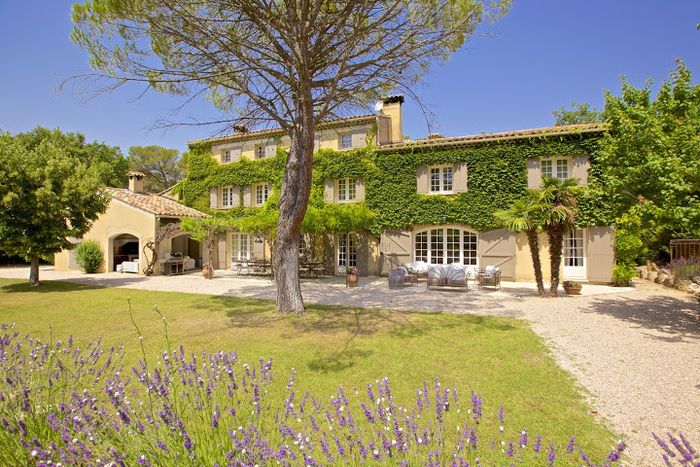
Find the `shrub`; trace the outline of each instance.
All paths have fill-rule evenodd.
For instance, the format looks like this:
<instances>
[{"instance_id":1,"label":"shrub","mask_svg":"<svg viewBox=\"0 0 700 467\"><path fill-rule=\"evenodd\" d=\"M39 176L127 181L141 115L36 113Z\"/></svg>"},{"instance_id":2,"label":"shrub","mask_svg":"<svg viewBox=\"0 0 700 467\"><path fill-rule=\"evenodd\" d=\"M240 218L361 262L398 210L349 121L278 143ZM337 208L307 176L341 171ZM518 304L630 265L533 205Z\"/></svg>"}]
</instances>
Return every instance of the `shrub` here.
<instances>
[{"instance_id":1,"label":"shrub","mask_svg":"<svg viewBox=\"0 0 700 467\"><path fill-rule=\"evenodd\" d=\"M617 263L613 269L613 281L615 286L621 287L625 287L630 286L633 278L637 276L638 273L636 269L633 265L625 263Z\"/></svg>"},{"instance_id":2,"label":"shrub","mask_svg":"<svg viewBox=\"0 0 700 467\"><path fill-rule=\"evenodd\" d=\"M676 259L671 262L670 267L676 280L690 280L696 276L700 276L700 258L691 258L689 259L681 257L683 258Z\"/></svg>"},{"instance_id":3,"label":"shrub","mask_svg":"<svg viewBox=\"0 0 700 467\"><path fill-rule=\"evenodd\" d=\"M361 390L345 391L341 385L329 399L298 390L293 369L288 383L273 384L272 361L260 358L257 365L240 364L236 352L187 354L182 347L172 352L166 336L166 349L157 363L143 360L128 372L123 365L123 347L102 348L99 339L81 347L70 339L49 344L24 335L3 324L0 347L0 465L137 465L329 465L334 464L357 465L388 463L394 465L549 465L555 463L593 465L585 453L576 447L575 437L555 443L519 426L509 427L503 407L490 413L480 394L473 391L466 395L435 380L417 389L415 403L402 407L393 398L388 378L383 378ZM621 441L600 461L604 466L619 461L625 446Z\"/></svg>"},{"instance_id":4,"label":"shrub","mask_svg":"<svg viewBox=\"0 0 700 467\"><path fill-rule=\"evenodd\" d=\"M83 270L87 273L93 273L97 271L104 261L104 256L99 243L93 240L85 240L76 247L76 260Z\"/></svg>"}]
</instances>

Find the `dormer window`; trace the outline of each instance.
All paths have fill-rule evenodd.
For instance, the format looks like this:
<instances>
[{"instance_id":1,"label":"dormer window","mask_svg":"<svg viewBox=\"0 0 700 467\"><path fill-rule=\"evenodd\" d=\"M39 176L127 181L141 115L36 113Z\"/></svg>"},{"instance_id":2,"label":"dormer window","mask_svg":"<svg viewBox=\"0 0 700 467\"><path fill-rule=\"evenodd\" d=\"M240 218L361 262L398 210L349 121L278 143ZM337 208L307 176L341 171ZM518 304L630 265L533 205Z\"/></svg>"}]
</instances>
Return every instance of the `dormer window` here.
<instances>
[{"instance_id":1,"label":"dormer window","mask_svg":"<svg viewBox=\"0 0 700 467\"><path fill-rule=\"evenodd\" d=\"M567 180L569 177L569 161L565 158L560 158L556 159L543 159L541 162L541 172L543 177L548 177L555 178L561 181Z\"/></svg>"},{"instance_id":2,"label":"dormer window","mask_svg":"<svg viewBox=\"0 0 700 467\"><path fill-rule=\"evenodd\" d=\"M337 195L337 199L339 202L354 201L356 198L356 180L349 178L338 179L337 185L338 189Z\"/></svg>"},{"instance_id":3,"label":"dormer window","mask_svg":"<svg viewBox=\"0 0 700 467\"><path fill-rule=\"evenodd\" d=\"M264 184L259 184L255 186L255 200L257 206L261 206L268 200L270 191L269 184L263 183Z\"/></svg>"},{"instance_id":4,"label":"dormer window","mask_svg":"<svg viewBox=\"0 0 700 467\"><path fill-rule=\"evenodd\" d=\"M430 167L430 193L453 193L453 166L442 166L440 167Z\"/></svg>"},{"instance_id":5,"label":"dormer window","mask_svg":"<svg viewBox=\"0 0 700 467\"><path fill-rule=\"evenodd\" d=\"M352 147L352 134L342 134L339 139L339 143L340 149L351 149Z\"/></svg>"}]
</instances>

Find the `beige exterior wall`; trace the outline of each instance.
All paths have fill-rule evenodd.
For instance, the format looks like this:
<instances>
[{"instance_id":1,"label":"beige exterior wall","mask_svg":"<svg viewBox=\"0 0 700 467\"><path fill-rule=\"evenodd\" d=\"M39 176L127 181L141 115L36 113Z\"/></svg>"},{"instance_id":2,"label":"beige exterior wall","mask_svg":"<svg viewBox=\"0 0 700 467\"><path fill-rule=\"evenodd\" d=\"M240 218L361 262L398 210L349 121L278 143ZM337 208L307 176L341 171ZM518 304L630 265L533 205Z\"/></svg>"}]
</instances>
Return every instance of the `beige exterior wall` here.
<instances>
[{"instance_id":1,"label":"beige exterior wall","mask_svg":"<svg viewBox=\"0 0 700 467\"><path fill-rule=\"evenodd\" d=\"M236 162L242 158L250 159L252 160L256 159L256 148L262 146L265 152L265 157L274 157L276 154L276 149L278 145L283 148L288 148L291 144L291 140L288 135L279 137L253 138L249 140L226 143L212 146L212 152L216 160L221 163L224 151L228 150L231 151L231 162ZM315 151L321 149L327 149L340 150L339 142L341 135L348 134L352 135L353 146L352 149L367 146L367 137L372 131L372 125L360 125L337 128L329 128L320 130L316 133L315 140Z\"/></svg>"},{"instance_id":2,"label":"beige exterior wall","mask_svg":"<svg viewBox=\"0 0 700 467\"><path fill-rule=\"evenodd\" d=\"M106 212L98 217L91 229L83 238L97 241L103 250L105 261L98 272L114 271L113 248L113 239L122 234L129 234L139 238L139 275L147 264L143 252L143 247L145 243L154 239L159 224L154 215L142 210L133 207L118 200L113 199L110 203ZM72 251L65 250L55 255L55 267L57 271L63 271L80 268L71 260Z\"/></svg>"},{"instance_id":3,"label":"beige exterior wall","mask_svg":"<svg viewBox=\"0 0 700 467\"><path fill-rule=\"evenodd\" d=\"M610 227L593 227L584 229L584 236L585 242L584 249L586 276L586 282L607 284L612 281L612 270L615 263L614 240L614 230ZM534 281L535 279L530 250L526 235L520 232L516 237L516 281ZM548 240L546 234L541 233L538 235L543 276L545 283L549 281L551 274L550 259L548 251ZM567 279L563 263L560 270L562 280Z\"/></svg>"}]
</instances>

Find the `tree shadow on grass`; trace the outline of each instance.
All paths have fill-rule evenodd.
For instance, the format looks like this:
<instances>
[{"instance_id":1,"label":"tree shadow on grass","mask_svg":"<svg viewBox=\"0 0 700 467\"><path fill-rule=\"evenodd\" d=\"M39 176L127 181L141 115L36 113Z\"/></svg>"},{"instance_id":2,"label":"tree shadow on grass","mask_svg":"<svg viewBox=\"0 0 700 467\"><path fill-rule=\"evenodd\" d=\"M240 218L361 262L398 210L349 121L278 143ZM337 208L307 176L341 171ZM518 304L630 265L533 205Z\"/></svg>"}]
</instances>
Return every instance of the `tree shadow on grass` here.
<instances>
[{"instance_id":1,"label":"tree shadow on grass","mask_svg":"<svg viewBox=\"0 0 700 467\"><path fill-rule=\"evenodd\" d=\"M641 299L636 299L629 297L602 296L594 300L587 311L607 315L628 322L641 328L672 334L679 334L686 338L700 339L700 304L694 303L691 299L679 298L666 295L651 295ZM679 336L672 337L662 336L646 333L647 337L673 342L684 342L683 338Z\"/></svg>"},{"instance_id":2,"label":"tree shadow on grass","mask_svg":"<svg viewBox=\"0 0 700 467\"><path fill-rule=\"evenodd\" d=\"M60 292L58 293L81 291L100 289L105 287L99 285L84 283L78 283L58 281L41 281L41 284L37 286L32 286L25 282L9 284L0 287L0 291L8 293L53 293Z\"/></svg>"}]
</instances>

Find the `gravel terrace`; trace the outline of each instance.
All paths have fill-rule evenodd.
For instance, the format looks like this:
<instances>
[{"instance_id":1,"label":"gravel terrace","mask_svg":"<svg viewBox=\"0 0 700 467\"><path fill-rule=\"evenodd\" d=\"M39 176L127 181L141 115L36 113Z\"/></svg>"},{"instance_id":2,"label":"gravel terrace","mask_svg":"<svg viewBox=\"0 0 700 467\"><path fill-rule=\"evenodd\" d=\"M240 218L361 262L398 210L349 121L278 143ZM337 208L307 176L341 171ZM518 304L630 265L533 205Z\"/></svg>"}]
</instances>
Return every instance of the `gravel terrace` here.
<instances>
[{"instance_id":1,"label":"gravel terrace","mask_svg":"<svg viewBox=\"0 0 700 467\"><path fill-rule=\"evenodd\" d=\"M661 456L650 433L680 430L687 434L696 448L700 447L700 305L686 294L643 281L636 282L635 288L615 288L603 286L584 285L582 296L553 299L535 297L534 283L505 283L500 291L470 289L468 293L456 291L426 291L424 284L399 290L389 290L385 278L361 278L361 287L346 290L342 277L318 280L303 280L302 285L307 303L346 305L432 312L443 311L512 317L528 320L536 332L545 339L560 365L575 376L583 387L595 412L610 423L613 429L624 434L629 446L628 454L633 465L662 465ZM115 273L88 275L77 272L63 273L44 266L40 277L45 280L60 280L105 286L232 296L275 300L275 291L269 279L233 277L222 271L210 282L197 273L171 277L147 277ZM0 278L28 278L28 268L1 268Z\"/></svg>"}]
</instances>

